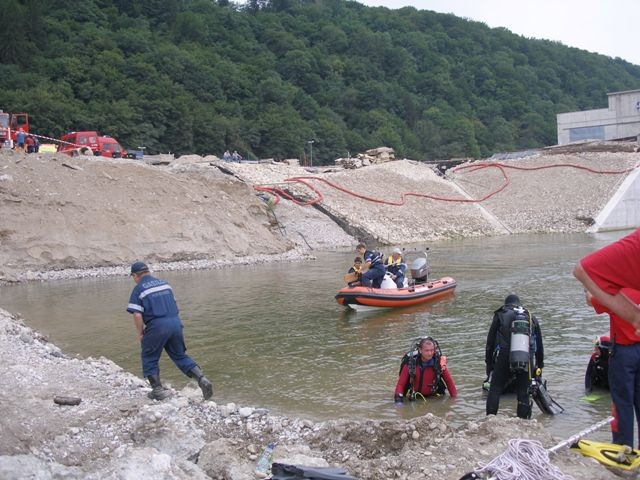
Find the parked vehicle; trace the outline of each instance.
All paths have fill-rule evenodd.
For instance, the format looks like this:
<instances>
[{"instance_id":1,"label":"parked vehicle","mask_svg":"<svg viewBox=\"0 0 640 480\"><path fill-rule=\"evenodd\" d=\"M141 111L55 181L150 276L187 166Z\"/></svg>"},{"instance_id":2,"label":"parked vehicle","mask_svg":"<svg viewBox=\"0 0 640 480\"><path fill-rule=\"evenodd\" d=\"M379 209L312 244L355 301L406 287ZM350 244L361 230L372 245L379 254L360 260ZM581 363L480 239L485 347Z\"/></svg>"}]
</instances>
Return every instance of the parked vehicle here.
<instances>
[{"instance_id":1,"label":"parked vehicle","mask_svg":"<svg viewBox=\"0 0 640 480\"><path fill-rule=\"evenodd\" d=\"M95 131L83 131L79 132L68 132L61 137L58 147L58 152L65 153L74 156L82 154L86 154L111 158L122 158L126 153L117 140L109 136L101 136Z\"/></svg>"},{"instance_id":2,"label":"parked vehicle","mask_svg":"<svg viewBox=\"0 0 640 480\"><path fill-rule=\"evenodd\" d=\"M16 134L21 127L25 133L29 134L29 118L27 113L7 113L0 109L0 147L8 148L12 148L13 143L16 139Z\"/></svg>"},{"instance_id":3,"label":"parked vehicle","mask_svg":"<svg viewBox=\"0 0 640 480\"><path fill-rule=\"evenodd\" d=\"M98 146L97 150L94 150L94 155L107 157L114 158L121 158L127 153L121 146L116 139L108 136L98 136Z\"/></svg>"}]
</instances>

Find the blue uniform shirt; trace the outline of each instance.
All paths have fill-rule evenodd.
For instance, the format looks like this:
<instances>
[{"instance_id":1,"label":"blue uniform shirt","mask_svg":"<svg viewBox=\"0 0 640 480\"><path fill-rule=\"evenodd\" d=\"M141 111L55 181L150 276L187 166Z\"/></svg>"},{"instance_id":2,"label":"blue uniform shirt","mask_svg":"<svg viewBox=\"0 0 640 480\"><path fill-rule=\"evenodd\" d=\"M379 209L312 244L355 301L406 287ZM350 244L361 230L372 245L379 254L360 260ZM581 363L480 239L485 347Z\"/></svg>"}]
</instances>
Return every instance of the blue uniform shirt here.
<instances>
[{"instance_id":1,"label":"blue uniform shirt","mask_svg":"<svg viewBox=\"0 0 640 480\"><path fill-rule=\"evenodd\" d=\"M364 254L363 259L365 263L370 263L371 267L376 266L383 265L382 257L381 253L376 251L366 250Z\"/></svg>"},{"instance_id":2,"label":"blue uniform shirt","mask_svg":"<svg viewBox=\"0 0 640 480\"><path fill-rule=\"evenodd\" d=\"M156 318L164 317L169 318L178 318L179 310L173 294L172 288L167 282L158 279L150 275L145 275L132 291L127 309L130 314L141 313L145 325Z\"/></svg>"}]
</instances>

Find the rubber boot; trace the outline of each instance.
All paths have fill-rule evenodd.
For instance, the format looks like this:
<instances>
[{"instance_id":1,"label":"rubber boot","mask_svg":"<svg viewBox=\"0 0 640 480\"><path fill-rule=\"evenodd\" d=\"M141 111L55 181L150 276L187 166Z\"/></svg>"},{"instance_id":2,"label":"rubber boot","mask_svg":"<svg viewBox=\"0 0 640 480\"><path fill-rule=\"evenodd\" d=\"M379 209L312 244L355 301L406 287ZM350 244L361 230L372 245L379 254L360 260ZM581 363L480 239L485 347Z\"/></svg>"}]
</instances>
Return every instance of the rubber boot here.
<instances>
[{"instance_id":1,"label":"rubber boot","mask_svg":"<svg viewBox=\"0 0 640 480\"><path fill-rule=\"evenodd\" d=\"M147 394L148 398L160 401L165 399L171 396L171 391L162 385L158 374L146 377L148 380L153 390Z\"/></svg>"},{"instance_id":2,"label":"rubber boot","mask_svg":"<svg viewBox=\"0 0 640 480\"><path fill-rule=\"evenodd\" d=\"M204 375L200 369L197 365L186 374L191 378L197 379L199 387L202 391L203 397L206 401L213 396L213 388L211 383Z\"/></svg>"}]
</instances>

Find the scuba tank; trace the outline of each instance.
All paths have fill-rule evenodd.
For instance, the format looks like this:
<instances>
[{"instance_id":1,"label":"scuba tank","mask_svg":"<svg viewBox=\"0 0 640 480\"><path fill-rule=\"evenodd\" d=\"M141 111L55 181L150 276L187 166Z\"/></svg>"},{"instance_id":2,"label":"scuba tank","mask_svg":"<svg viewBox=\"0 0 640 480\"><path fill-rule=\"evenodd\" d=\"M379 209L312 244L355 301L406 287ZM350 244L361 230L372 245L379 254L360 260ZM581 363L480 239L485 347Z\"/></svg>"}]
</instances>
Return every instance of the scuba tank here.
<instances>
[{"instance_id":1,"label":"scuba tank","mask_svg":"<svg viewBox=\"0 0 640 480\"><path fill-rule=\"evenodd\" d=\"M528 371L530 358L529 354L530 348L530 324L524 309L521 307L514 307L515 317L511 325L511 335L509 361L511 371Z\"/></svg>"}]
</instances>

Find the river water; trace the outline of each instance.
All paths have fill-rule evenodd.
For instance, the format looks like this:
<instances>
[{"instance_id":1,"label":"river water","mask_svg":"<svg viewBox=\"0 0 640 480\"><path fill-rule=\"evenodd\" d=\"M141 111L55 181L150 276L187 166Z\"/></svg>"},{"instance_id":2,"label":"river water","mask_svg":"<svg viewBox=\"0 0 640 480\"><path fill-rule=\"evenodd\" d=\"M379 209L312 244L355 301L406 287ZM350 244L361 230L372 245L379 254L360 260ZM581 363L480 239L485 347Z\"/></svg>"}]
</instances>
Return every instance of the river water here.
<instances>
[{"instance_id":1,"label":"river water","mask_svg":"<svg viewBox=\"0 0 640 480\"><path fill-rule=\"evenodd\" d=\"M355 252L319 252L317 261L236 267L224 270L170 272L157 274L172 283L181 311L188 351L214 383L214 401L269 408L272 412L319 420L338 418L406 419L432 411L457 425L484 416L485 397L480 387L485 377L484 356L485 341L493 313L509 293L515 293L540 320L546 353L544 374L551 394L565 409L564 415L544 416L534 404L534 417L558 436L569 435L609 415L611 398L605 390L585 398L584 374L596 336L608 333L608 317L595 315L585 304L582 288L570 273L580 257L623 236L627 231L595 235L575 234L520 235L447 241L429 244L432 277L452 276L459 282L455 294L432 305L358 314L338 305L334 299ZM35 283L0 288L0 307L22 314L28 325L42 332L70 355L108 357L128 371L141 376L139 347L130 315L125 310L133 282L128 277ZM458 399L439 398L395 408L392 400L400 359L416 337L429 334L439 341L459 391ZM163 380L182 388L189 381L163 356L161 371ZM515 395L503 395L499 412L515 416Z\"/></svg>"}]
</instances>

